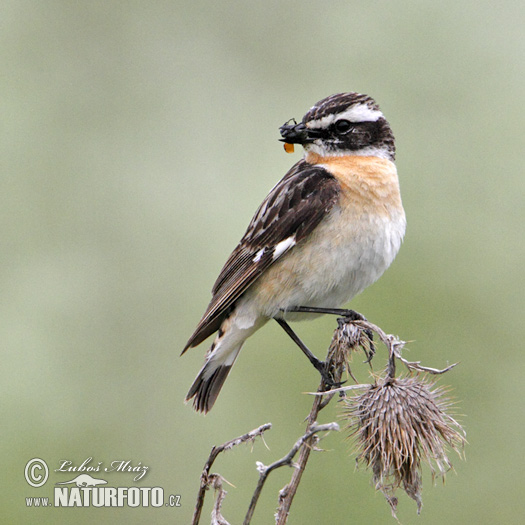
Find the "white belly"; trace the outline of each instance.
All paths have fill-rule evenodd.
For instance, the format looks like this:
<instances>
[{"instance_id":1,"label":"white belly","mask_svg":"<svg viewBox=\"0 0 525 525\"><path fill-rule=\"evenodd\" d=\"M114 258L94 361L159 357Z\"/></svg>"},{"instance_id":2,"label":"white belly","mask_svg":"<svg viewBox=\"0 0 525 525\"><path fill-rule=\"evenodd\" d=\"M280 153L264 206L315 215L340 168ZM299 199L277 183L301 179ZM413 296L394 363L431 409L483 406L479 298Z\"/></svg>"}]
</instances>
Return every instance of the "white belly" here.
<instances>
[{"instance_id":1,"label":"white belly","mask_svg":"<svg viewBox=\"0 0 525 525\"><path fill-rule=\"evenodd\" d=\"M392 262L398 252L405 230L405 217L402 210L393 214L370 215L363 212L358 216L354 210L343 211L339 208L334 208L325 222L317 227L309 238L296 246L280 260L275 263L247 294L260 314L270 317L277 315L280 311L296 306L340 307L379 278ZM287 314L286 319L295 320L303 318L305 314Z\"/></svg>"},{"instance_id":2,"label":"white belly","mask_svg":"<svg viewBox=\"0 0 525 525\"><path fill-rule=\"evenodd\" d=\"M304 253L304 270L299 271L303 299L308 301L306 305L317 306L338 306L347 302L379 278L392 262L398 252L404 232L404 219L397 224L385 217L363 217L358 220L354 219L346 231L336 231L342 222L336 220L327 224L316 232L316 252Z\"/></svg>"}]
</instances>

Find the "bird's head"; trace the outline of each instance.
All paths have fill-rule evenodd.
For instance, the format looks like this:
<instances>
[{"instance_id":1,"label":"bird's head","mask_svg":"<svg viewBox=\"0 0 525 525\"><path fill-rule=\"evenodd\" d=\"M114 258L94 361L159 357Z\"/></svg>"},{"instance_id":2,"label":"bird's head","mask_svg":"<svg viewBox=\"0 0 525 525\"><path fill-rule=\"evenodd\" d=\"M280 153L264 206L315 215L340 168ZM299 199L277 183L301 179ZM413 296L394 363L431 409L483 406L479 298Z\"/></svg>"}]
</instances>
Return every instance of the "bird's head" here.
<instances>
[{"instance_id":1,"label":"bird's head","mask_svg":"<svg viewBox=\"0 0 525 525\"><path fill-rule=\"evenodd\" d=\"M315 153L323 157L328 156L360 155L367 156L374 156L394 160L395 156L395 143L392 131L387 121L375 101L367 95L350 92L332 95L316 103L304 116L300 123L288 121L280 129L282 140L285 144L301 144L307 152Z\"/></svg>"}]
</instances>

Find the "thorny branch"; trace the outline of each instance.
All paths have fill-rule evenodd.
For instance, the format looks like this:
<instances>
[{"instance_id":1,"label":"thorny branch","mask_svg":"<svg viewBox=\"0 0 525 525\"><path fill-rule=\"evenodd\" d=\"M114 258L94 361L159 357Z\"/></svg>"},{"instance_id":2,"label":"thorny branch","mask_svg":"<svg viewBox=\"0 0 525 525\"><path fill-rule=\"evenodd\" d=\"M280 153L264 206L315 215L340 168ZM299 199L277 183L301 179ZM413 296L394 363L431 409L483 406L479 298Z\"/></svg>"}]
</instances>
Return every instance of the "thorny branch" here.
<instances>
[{"instance_id":1,"label":"thorny branch","mask_svg":"<svg viewBox=\"0 0 525 525\"><path fill-rule=\"evenodd\" d=\"M243 523L247 525L249 524L253 515L258 499L268 476L271 472L277 468L288 465L289 466L296 467L292 460L304 443L309 439L319 432L335 431L339 431L339 425L334 422L328 424L320 425L315 424L310 427L306 434L300 437L287 455L271 464L267 466L263 465L261 462L257 462L257 469L260 473L260 477L254 493L247 513Z\"/></svg>"},{"instance_id":2,"label":"thorny branch","mask_svg":"<svg viewBox=\"0 0 525 525\"><path fill-rule=\"evenodd\" d=\"M271 429L271 423L267 423L245 434L223 444L219 446L214 446L211 451L202 471L200 479L200 488L198 493L197 500L192 521L192 525L197 525L200 519L206 491L212 485L215 489L220 488L217 484L217 479L223 480L219 475L210 474L211 467L218 455L222 452L230 449L237 445L247 442L253 442L258 436L262 436L265 431ZM224 497L224 493L220 492L214 510L219 506Z\"/></svg>"},{"instance_id":3,"label":"thorny branch","mask_svg":"<svg viewBox=\"0 0 525 525\"><path fill-rule=\"evenodd\" d=\"M286 524L292 503L308 461L314 444L315 432L307 439L303 441L298 461L290 482L279 492L279 504L276 515L276 525L282 525ZM343 372L347 363L347 359L340 350L335 333L328 351L325 363L332 374L335 383L340 383ZM307 418L307 435L311 429L315 427L319 412L329 403L335 394L333 390L328 391L324 379L321 379L318 389L319 395L315 397L311 410ZM365 354L367 354L367 349L365 348ZM339 326L342 326L340 321Z\"/></svg>"},{"instance_id":4,"label":"thorny branch","mask_svg":"<svg viewBox=\"0 0 525 525\"><path fill-rule=\"evenodd\" d=\"M376 333L380 339L387 348L389 352L388 377L395 377L395 360L397 359L405 365L410 370L431 373L429 374L439 375L445 373L457 365L459 363L455 363L443 369L439 369L422 366L419 361L411 362L402 357L401 352L406 343L395 336L386 333L378 326L366 320L356 320L351 323L366 330L370 330Z\"/></svg>"}]
</instances>

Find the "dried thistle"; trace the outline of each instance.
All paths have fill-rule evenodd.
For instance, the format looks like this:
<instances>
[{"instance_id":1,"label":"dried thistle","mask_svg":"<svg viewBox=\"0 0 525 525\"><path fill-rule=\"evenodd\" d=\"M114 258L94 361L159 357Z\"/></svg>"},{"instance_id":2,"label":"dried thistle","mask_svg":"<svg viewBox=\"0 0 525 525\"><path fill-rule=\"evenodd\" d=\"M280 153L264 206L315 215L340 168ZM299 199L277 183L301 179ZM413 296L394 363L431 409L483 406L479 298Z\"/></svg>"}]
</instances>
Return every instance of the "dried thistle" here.
<instances>
[{"instance_id":1,"label":"dried thistle","mask_svg":"<svg viewBox=\"0 0 525 525\"><path fill-rule=\"evenodd\" d=\"M357 462L362 463L371 468L376 489L381 490L391 507L394 518L398 501L395 495L396 490L402 486L407 495L416 501L419 513L421 509L421 467L422 461L426 461L431 468L433 479L437 473L444 478L446 472L452 468L446 450L446 444L461 455L462 448L466 441L464 431L457 421L445 411L450 408L451 402L444 395L444 388L434 388L435 384L417 377L381 378L362 393L345 400L345 416L349 421L348 428L355 439L358 450Z\"/></svg>"},{"instance_id":2,"label":"dried thistle","mask_svg":"<svg viewBox=\"0 0 525 525\"><path fill-rule=\"evenodd\" d=\"M356 351L361 347L367 358L367 362L371 361L375 351L373 343L371 330L358 325L346 318L338 318L338 326L335 330L331 341L328 353L328 358L333 370L340 376L345 368L353 379L357 382L351 371L349 362L351 357L352 352Z\"/></svg>"}]
</instances>

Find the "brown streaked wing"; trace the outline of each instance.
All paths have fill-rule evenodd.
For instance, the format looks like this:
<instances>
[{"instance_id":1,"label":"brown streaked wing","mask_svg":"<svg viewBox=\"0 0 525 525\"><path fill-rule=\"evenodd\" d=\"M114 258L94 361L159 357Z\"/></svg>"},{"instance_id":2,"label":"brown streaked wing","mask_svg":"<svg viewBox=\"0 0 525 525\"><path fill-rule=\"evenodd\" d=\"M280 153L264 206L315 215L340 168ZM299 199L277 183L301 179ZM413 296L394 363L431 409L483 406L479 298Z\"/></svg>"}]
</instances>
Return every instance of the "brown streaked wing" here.
<instances>
[{"instance_id":1,"label":"brown streaked wing","mask_svg":"<svg viewBox=\"0 0 525 525\"><path fill-rule=\"evenodd\" d=\"M325 169L311 165L301 159L270 192L256 212L239 244L233 251L219 275L212 289L212 299L195 331L184 348L183 353L190 347L196 346L217 330L235 302L261 274L267 268L291 249L293 245L286 249L275 260L273 256L276 244L293 237L296 244L309 235L338 200L340 187L336 179Z\"/></svg>"}]
</instances>

